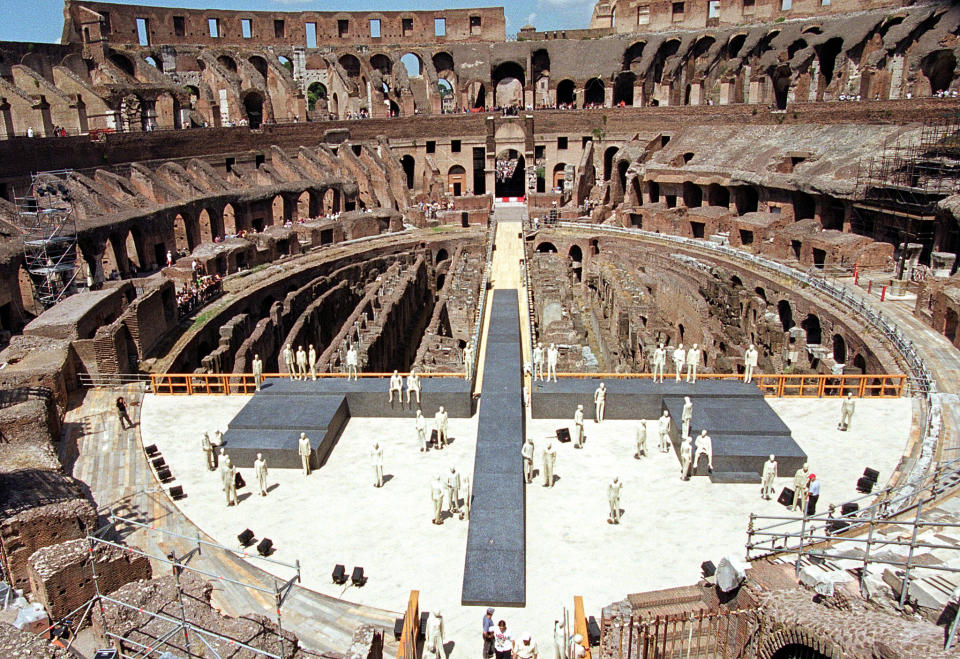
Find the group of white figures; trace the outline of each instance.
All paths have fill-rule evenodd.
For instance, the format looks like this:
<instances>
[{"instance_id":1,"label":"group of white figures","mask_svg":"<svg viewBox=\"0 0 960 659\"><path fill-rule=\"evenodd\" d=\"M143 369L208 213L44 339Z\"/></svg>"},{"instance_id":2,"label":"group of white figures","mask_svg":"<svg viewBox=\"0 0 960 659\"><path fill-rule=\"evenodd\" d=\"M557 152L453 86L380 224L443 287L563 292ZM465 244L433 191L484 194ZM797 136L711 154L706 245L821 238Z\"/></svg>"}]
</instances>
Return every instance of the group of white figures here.
<instances>
[{"instance_id":1,"label":"group of white figures","mask_svg":"<svg viewBox=\"0 0 960 659\"><path fill-rule=\"evenodd\" d=\"M210 440L209 433L204 432L201 441L201 448L204 453L207 466L210 471L215 471L219 469L219 476L221 480L221 489L225 494L227 507L238 504L237 490L238 484L238 476L236 468L223 447L222 432L218 430L215 433L215 440ZM257 457L254 463L254 473L256 477L260 496L266 496L268 487L267 483L268 471L267 464L261 453L257 453ZM219 447L219 455L215 457L215 447Z\"/></svg>"}]
</instances>

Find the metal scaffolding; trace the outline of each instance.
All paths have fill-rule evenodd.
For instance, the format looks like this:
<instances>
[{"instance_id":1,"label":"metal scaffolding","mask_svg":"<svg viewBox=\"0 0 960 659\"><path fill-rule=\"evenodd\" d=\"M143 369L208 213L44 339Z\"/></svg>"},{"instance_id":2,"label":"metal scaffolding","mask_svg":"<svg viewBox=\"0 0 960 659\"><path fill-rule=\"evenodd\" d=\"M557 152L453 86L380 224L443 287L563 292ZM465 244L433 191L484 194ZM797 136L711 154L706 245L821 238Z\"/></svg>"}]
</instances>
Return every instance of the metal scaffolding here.
<instances>
[{"instance_id":1,"label":"metal scaffolding","mask_svg":"<svg viewBox=\"0 0 960 659\"><path fill-rule=\"evenodd\" d=\"M299 560L292 564L274 559L254 556L242 549L237 550L204 540L197 536L191 537L131 519L109 514L107 524L88 536L90 564L97 595L66 617L71 618L82 609L84 611L76 627L77 631L93 609L99 610L104 634L115 643L122 657L150 657L163 654L165 648L187 658L232 656L239 648L270 659L282 659L296 648L285 647L281 613L283 604L301 577ZM207 577L218 583L229 583L270 596L274 599L277 628L277 649L272 651L255 647L242 641L207 629L189 619L180 576L185 570ZM148 610L101 592L94 551L97 545L107 546L169 565L176 582L177 615ZM295 570L296 574L282 584L274 578L271 587L245 582L189 565L193 559L208 550L221 551L241 558L254 558ZM189 541L195 546L180 557L173 551L164 556L152 554L136 548L114 542L102 537L118 523L134 526L143 530ZM151 638L149 632L139 632L147 643L135 640L108 628L104 607L104 603L131 610L168 625L163 632ZM135 654L127 655L126 650L133 647ZM227 654L220 654L224 647L230 649ZM65 623L59 620L51 629ZM68 620L66 626L71 628L72 622Z\"/></svg>"},{"instance_id":2,"label":"metal scaffolding","mask_svg":"<svg viewBox=\"0 0 960 659\"><path fill-rule=\"evenodd\" d=\"M45 310L76 291L76 280L78 272L77 240L76 221L70 193L64 181L71 170L60 170L32 174L28 196L15 198L17 209L17 223L22 237L25 267L31 279L35 300L39 308Z\"/></svg>"}]
</instances>

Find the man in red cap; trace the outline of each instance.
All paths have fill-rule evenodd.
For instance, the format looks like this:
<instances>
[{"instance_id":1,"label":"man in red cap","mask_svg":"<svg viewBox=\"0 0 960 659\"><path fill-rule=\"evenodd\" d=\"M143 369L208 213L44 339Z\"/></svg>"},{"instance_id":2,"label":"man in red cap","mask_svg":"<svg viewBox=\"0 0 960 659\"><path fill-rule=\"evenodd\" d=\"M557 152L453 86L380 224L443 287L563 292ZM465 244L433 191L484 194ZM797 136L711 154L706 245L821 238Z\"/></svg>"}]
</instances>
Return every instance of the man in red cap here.
<instances>
[{"instance_id":1,"label":"man in red cap","mask_svg":"<svg viewBox=\"0 0 960 659\"><path fill-rule=\"evenodd\" d=\"M808 493L807 514L809 516L816 514L816 506L820 493L820 482L814 473L809 475Z\"/></svg>"}]
</instances>

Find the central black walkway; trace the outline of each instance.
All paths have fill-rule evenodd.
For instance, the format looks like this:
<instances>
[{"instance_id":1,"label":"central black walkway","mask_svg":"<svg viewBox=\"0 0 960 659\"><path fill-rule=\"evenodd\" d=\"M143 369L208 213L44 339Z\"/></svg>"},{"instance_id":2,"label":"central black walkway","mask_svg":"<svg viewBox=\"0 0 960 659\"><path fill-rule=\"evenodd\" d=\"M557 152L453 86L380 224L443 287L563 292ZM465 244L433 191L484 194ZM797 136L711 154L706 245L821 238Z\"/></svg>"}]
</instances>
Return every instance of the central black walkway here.
<instances>
[{"instance_id":1,"label":"central black walkway","mask_svg":"<svg viewBox=\"0 0 960 659\"><path fill-rule=\"evenodd\" d=\"M522 361L517 291L513 289L494 290L491 306L483 375L474 470L473 499L470 516L461 603L467 605L525 606L525 496L520 451L525 433L525 419L522 398Z\"/></svg>"}]
</instances>

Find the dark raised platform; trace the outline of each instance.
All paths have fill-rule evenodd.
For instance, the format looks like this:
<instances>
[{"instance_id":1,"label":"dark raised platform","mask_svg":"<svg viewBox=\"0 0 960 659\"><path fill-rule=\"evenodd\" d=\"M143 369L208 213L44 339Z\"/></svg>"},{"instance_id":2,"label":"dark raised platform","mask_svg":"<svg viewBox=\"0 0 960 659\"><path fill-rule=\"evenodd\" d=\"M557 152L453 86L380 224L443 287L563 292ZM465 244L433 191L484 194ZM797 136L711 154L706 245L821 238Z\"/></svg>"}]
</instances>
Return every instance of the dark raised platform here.
<instances>
[{"instance_id":1,"label":"dark raised platform","mask_svg":"<svg viewBox=\"0 0 960 659\"><path fill-rule=\"evenodd\" d=\"M644 379L563 378L556 382L535 382L532 400L532 415L537 418L571 419L578 404L584 404L584 416L591 419L594 415L593 395L600 382L604 382L607 389L605 419L656 419L667 409L673 420L671 438L678 457L680 442L680 424L685 396L689 396L694 405L689 435L694 438L705 428L713 441L714 473L708 473L705 458L694 475L710 476L713 482L759 482L763 464L771 453L777 456L780 474L794 473L806 460L806 455L793 439L790 431L766 401L757 386L730 380L702 380L696 384L678 383L671 378L659 383Z\"/></svg>"},{"instance_id":2,"label":"dark raised platform","mask_svg":"<svg viewBox=\"0 0 960 659\"><path fill-rule=\"evenodd\" d=\"M525 606L525 495L521 462L519 454L524 435L525 421L522 399L522 383L519 315L516 290L499 290L494 292L491 304L479 417L473 481L473 496L467 543L461 605Z\"/></svg>"},{"instance_id":3,"label":"dark raised platform","mask_svg":"<svg viewBox=\"0 0 960 659\"><path fill-rule=\"evenodd\" d=\"M342 378L322 378L315 380L272 379L265 381L262 387L230 422L224 437L225 447L235 466L251 468L258 452L262 453L271 467L284 468L301 468L298 446L299 434L304 431L310 439L314 452L311 462L314 468L322 466L351 416L366 417L415 417L416 405L402 405L395 399L392 407L388 402L389 378L364 378L353 381ZM433 417L439 406L443 405L451 418L466 418L473 415L473 402L470 382L459 378L421 378L421 409L425 417Z\"/></svg>"}]
</instances>

